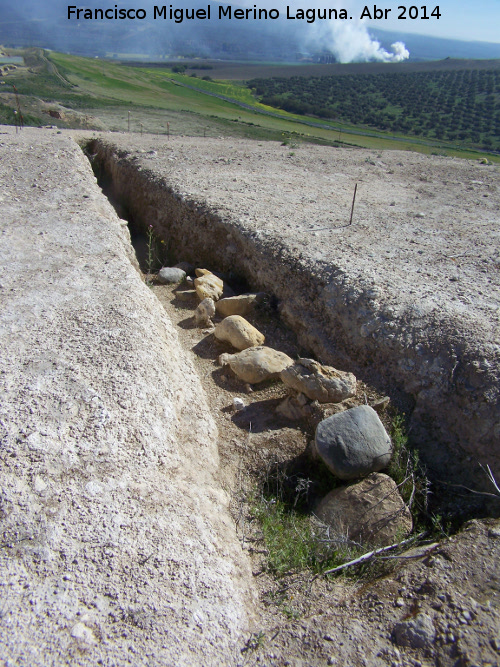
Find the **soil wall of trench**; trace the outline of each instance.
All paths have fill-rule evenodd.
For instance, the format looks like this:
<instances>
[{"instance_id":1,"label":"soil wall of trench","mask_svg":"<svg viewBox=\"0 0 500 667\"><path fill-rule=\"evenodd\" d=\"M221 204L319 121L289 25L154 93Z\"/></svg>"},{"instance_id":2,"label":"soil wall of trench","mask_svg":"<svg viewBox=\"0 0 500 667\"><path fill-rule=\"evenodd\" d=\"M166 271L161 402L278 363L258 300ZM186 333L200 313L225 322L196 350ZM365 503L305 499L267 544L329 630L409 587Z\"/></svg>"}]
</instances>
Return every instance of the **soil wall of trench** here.
<instances>
[{"instance_id":1,"label":"soil wall of trench","mask_svg":"<svg viewBox=\"0 0 500 667\"><path fill-rule=\"evenodd\" d=\"M500 347L482 339L480 329L472 321L457 317L447 308L423 314L418 307L394 309L369 277L352 276L333 262L319 262L296 250L278 235L266 235L247 227L226 208L214 206L182 192L158 169L147 169L125 151L99 139L86 143L86 151L91 154L94 169L107 193L139 229L153 224L155 234L167 242L172 261L186 261L243 278L254 289L268 292L277 298L281 317L294 329L302 346L324 362L355 373L384 391L411 417L410 429L413 440L419 447L434 479L451 480L486 489L487 483L477 463L488 464L496 475L500 474L500 424L498 391L500 371Z\"/></svg>"}]
</instances>

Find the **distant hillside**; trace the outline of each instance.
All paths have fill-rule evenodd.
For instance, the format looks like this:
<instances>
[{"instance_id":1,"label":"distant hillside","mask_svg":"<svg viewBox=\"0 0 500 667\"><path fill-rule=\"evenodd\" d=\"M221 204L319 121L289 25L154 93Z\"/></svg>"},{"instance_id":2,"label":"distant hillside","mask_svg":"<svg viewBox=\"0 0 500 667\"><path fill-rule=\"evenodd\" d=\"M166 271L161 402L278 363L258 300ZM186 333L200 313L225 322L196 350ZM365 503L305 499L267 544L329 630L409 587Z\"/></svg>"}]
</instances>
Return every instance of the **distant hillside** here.
<instances>
[{"instance_id":1,"label":"distant hillside","mask_svg":"<svg viewBox=\"0 0 500 667\"><path fill-rule=\"evenodd\" d=\"M370 28L369 32L382 43L383 47L387 49L393 43L397 41L403 41L410 52L411 61L438 60L449 58L458 59L500 59L500 43L492 43L454 40L400 32L387 31L374 28Z\"/></svg>"},{"instance_id":2,"label":"distant hillside","mask_svg":"<svg viewBox=\"0 0 500 667\"><path fill-rule=\"evenodd\" d=\"M464 67L463 63L472 61L443 61L458 65L453 69L430 68L435 63L422 63L418 72L413 64L386 65L384 73L368 73L371 64L357 65L358 72L339 76L304 76L258 79L247 82L264 104L298 114L306 114L375 128L380 130L441 140L461 141L466 145L500 151L500 61L491 61L498 66L492 69ZM351 71L356 67L352 65L348 66Z\"/></svg>"}]
</instances>

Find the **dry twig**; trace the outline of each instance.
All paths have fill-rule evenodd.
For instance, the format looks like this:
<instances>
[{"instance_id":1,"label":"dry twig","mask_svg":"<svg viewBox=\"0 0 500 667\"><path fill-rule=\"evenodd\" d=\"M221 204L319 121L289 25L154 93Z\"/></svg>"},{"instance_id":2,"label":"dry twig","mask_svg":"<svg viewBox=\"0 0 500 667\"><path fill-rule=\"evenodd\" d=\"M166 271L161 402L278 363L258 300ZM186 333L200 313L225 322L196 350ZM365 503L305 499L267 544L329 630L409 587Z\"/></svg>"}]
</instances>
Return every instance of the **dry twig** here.
<instances>
[{"instance_id":1,"label":"dry twig","mask_svg":"<svg viewBox=\"0 0 500 667\"><path fill-rule=\"evenodd\" d=\"M326 571L321 574L326 575L335 573L347 568L367 561L380 554L405 545L415 541L421 538L425 535L425 531L419 534L397 543L371 551L349 562ZM319 573L316 577L320 576Z\"/></svg>"}]
</instances>

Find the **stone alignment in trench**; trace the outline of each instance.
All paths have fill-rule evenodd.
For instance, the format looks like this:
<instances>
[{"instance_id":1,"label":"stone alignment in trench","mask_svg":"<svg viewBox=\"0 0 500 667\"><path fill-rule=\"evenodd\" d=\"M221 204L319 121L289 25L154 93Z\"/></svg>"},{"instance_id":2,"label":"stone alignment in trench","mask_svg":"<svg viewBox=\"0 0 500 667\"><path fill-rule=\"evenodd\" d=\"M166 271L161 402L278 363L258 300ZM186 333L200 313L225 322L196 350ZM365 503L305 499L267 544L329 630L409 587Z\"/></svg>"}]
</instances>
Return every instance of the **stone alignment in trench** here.
<instances>
[{"instance_id":1,"label":"stone alignment in trench","mask_svg":"<svg viewBox=\"0 0 500 667\"><path fill-rule=\"evenodd\" d=\"M199 381L179 343L172 325L136 269L128 231L97 186L88 161L75 142L54 132L26 129L17 136L12 130L0 138L0 369L0 525L2 545L0 552L0 654L5 660L33 665L158 664L165 665L234 664L251 620L254 597L249 566L239 546L227 508L228 497L214 479L218 465L215 428Z\"/></svg>"},{"instance_id":2,"label":"stone alignment in trench","mask_svg":"<svg viewBox=\"0 0 500 667\"><path fill-rule=\"evenodd\" d=\"M351 372L394 397L404 397L405 410L412 411L412 434L438 479L446 478L491 491L478 463L489 464L498 477L500 473L500 339L492 313L500 301L494 250L498 237L494 216L498 192L492 171L486 172L472 162L390 152L375 170L364 165L374 151L334 152L329 148L306 146L293 166L281 147L240 140L173 138L169 143L151 138L109 136L89 142L89 151L95 155L94 163L112 193L139 225L153 224L156 234L169 242L174 259L241 274L254 289L272 293L279 299L282 318L293 328L304 347L326 363ZM339 212L336 200L344 194L346 179L362 172L366 200L374 189L372 206L358 204L356 225L342 234L316 237L304 215L332 216ZM461 301L454 292L456 266L445 254L467 255L460 280L474 289L474 301ZM483 188L488 198L486 208L471 212L468 189ZM444 176L449 200L437 199ZM417 245L412 236L426 223ZM411 238L395 236L400 226ZM304 199L317 203L312 208L299 203ZM389 203L392 196L398 197L398 208Z\"/></svg>"}]
</instances>

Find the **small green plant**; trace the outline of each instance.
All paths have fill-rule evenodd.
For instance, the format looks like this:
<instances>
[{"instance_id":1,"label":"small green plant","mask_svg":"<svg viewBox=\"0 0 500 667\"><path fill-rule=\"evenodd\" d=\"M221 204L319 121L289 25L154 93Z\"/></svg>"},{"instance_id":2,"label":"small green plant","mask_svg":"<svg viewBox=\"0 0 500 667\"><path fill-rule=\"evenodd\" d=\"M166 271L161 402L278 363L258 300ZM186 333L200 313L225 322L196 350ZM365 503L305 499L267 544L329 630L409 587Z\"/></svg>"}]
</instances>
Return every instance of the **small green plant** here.
<instances>
[{"instance_id":1,"label":"small green plant","mask_svg":"<svg viewBox=\"0 0 500 667\"><path fill-rule=\"evenodd\" d=\"M254 651L258 649L263 647L265 640L265 634L262 630L257 633L253 633L247 641L244 647L241 651L243 653L250 651Z\"/></svg>"},{"instance_id":2,"label":"small green plant","mask_svg":"<svg viewBox=\"0 0 500 667\"><path fill-rule=\"evenodd\" d=\"M323 525L314 521L312 517L288 506L281 500L275 498L268 499L263 498L253 506L253 514L260 524L268 554L267 563L270 570L279 577L290 571L301 571L308 570L317 573L342 563L351 558L357 551L356 546L346 541L331 538Z\"/></svg>"},{"instance_id":3,"label":"small green plant","mask_svg":"<svg viewBox=\"0 0 500 667\"><path fill-rule=\"evenodd\" d=\"M153 225L148 226L146 237L146 256L145 260L146 278L147 284L151 284L151 276L157 269L163 265L166 253L165 250L165 242L157 238L154 232Z\"/></svg>"},{"instance_id":4,"label":"small green plant","mask_svg":"<svg viewBox=\"0 0 500 667\"><path fill-rule=\"evenodd\" d=\"M154 227L150 224L148 228L147 235L147 251L146 264L147 274L148 280L152 272L154 260L154 252L155 238L153 228Z\"/></svg>"},{"instance_id":5,"label":"small green plant","mask_svg":"<svg viewBox=\"0 0 500 667\"><path fill-rule=\"evenodd\" d=\"M413 450L409 447L404 415L397 415L392 419L391 435L393 450L391 461L387 472L398 485L400 494L415 518L420 514L426 513L429 488L429 482L424 468L419 459L418 451Z\"/></svg>"},{"instance_id":6,"label":"small green plant","mask_svg":"<svg viewBox=\"0 0 500 667\"><path fill-rule=\"evenodd\" d=\"M267 553L267 568L278 577L290 571L308 571L317 573L341 563L351 558L358 547L341 536L331 536L328 527L319 522L310 511L317 495L322 496L336 485L330 473L321 466L305 457L295 467L275 461L269 463L261 481L260 487L250 502L252 515L259 523ZM288 611L283 607L283 613L296 613L289 605ZM277 604L286 606L288 600L280 599ZM311 480L308 476L309 472L313 473Z\"/></svg>"}]
</instances>

